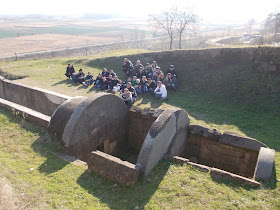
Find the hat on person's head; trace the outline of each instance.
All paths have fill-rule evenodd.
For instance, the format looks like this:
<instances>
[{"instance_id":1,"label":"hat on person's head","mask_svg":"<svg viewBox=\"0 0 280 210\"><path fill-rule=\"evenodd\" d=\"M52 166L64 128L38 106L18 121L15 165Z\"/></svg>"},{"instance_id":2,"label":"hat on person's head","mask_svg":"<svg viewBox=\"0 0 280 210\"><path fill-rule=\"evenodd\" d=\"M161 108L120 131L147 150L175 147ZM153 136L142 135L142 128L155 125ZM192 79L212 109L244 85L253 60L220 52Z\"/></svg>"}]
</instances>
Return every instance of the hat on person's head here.
<instances>
[{"instance_id":1,"label":"hat on person's head","mask_svg":"<svg viewBox=\"0 0 280 210\"><path fill-rule=\"evenodd\" d=\"M162 82L160 81L156 82L162 84Z\"/></svg>"},{"instance_id":2,"label":"hat on person's head","mask_svg":"<svg viewBox=\"0 0 280 210\"><path fill-rule=\"evenodd\" d=\"M171 73L167 73L167 75L171 75Z\"/></svg>"},{"instance_id":3,"label":"hat on person's head","mask_svg":"<svg viewBox=\"0 0 280 210\"><path fill-rule=\"evenodd\" d=\"M159 65L158 67L157 65L156 69L160 69Z\"/></svg>"},{"instance_id":4,"label":"hat on person's head","mask_svg":"<svg viewBox=\"0 0 280 210\"><path fill-rule=\"evenodd\" d=\"M156 63L156 61L151 62L154 63Z\"/></svg>"},{"instance_id":5,"label":"hat on person's head","mask_svg":"<svg viewBox=\"0 0 280 210\"><path fill-rule=\"evenodd\" d=\"M143 66L140 66L139 69L143 69Z\"/></svg>"},{"instance_id":6,"label":"hat on person's head","mask_svg":"<svg viewBox=\"0 0 280 210\"><path fill-rule=\"evenodd\" d=\"M174 66L172 65L170 65L170 68L174 68Z\"/></svg>"},{"instance_id":7,"label":"hat on person's head","mask_svg":"<svg viewBox=\"0 0 280 210\"><path fill-rule=\"evenodd\" d=\"M127 84L131 84L131 82L127 82Z\"/></svg>"},{"instance_id":8,"label":"hat on person's head","mask_svg":"<svg viewBox=\"0 0 280 210\"><path fill-rule=\"evenodd\" d=\"M146 65L150 65L150 63L146 63Z\"/></svg>"}]
</instances>

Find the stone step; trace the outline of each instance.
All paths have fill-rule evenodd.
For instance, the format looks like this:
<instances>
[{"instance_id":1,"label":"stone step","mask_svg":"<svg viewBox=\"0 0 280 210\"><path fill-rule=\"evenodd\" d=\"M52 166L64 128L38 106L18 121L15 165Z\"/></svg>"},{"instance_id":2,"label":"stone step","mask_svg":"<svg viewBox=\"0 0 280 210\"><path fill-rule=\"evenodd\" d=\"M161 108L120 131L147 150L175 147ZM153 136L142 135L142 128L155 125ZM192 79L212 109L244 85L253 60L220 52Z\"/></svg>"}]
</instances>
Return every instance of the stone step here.
<instances>
[{"instance_id":1,"label":"stone step","mask_svg":"<svg viewBox=\"0 0 280 210\"><path fill-rule=\"evenodd\" d=\"M31 109L20 105L0 98L0 105L4 107L9 110L11 110L14 115L19 115L23 117L25 119L38 123L44 127L48 127L51 117L43 114L39 112L35 111Z\"/></svg>"}]
</instances>

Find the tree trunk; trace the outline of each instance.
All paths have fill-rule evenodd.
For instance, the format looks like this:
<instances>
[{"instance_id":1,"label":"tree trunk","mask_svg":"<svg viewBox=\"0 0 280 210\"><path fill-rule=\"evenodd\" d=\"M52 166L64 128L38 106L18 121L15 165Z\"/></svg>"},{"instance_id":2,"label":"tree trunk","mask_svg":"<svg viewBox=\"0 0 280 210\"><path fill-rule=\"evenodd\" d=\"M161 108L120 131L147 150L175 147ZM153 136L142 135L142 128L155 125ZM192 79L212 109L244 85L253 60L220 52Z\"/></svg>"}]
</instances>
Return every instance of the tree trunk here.
<instances>
[{"instance_id":1,"label":"tree trunk","mask_svg":"<svg viewBox=\"0 0 280 210\"><path fill-rule=\"evenodd\" d=\"M173 38L174 37L170 36L170 50L172 50L173 42Z\"/></svg>"},{"instance_id":2,"label":"tree trunk","mask_svg":"<svg viewBox=\"0 0 280 210\"><path fill-rule=\"evenodd\" d=\"M182 43L182 33L179 33L179 49L182 49L181 43L182 45L181 41Z\"/></svg>"}]
</instances>

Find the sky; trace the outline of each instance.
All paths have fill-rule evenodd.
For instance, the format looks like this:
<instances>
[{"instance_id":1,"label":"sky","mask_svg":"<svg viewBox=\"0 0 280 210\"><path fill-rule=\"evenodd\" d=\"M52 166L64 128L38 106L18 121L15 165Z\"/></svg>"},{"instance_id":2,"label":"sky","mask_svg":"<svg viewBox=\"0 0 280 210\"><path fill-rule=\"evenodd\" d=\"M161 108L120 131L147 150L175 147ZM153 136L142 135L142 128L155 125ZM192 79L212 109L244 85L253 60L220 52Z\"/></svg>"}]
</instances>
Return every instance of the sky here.
<instances>
[{"instance_id":1,"label":"sky","mask_svg":"<svg viewBox=\"0 0 280 210\"><path fill-rule=\"evenodd\" d=\"M145 0L138 1L132 0L74 0L44 0L46 1L38 0L9 0L1 3L0 11L0 15L19 15L32 14L55 15L81 16L86 13L93 13L116 14L125 17L146 18L150 14L154 14L171 7L175 4L180 5L179 8L192 8L195 13L199 15L204 22L221 23L246 23L250 19L254 19L259 22L263 21L268 14L276 11L280 11L280 0L231 0L233 1L222 0Z\"/></svg>"}]
</instances>

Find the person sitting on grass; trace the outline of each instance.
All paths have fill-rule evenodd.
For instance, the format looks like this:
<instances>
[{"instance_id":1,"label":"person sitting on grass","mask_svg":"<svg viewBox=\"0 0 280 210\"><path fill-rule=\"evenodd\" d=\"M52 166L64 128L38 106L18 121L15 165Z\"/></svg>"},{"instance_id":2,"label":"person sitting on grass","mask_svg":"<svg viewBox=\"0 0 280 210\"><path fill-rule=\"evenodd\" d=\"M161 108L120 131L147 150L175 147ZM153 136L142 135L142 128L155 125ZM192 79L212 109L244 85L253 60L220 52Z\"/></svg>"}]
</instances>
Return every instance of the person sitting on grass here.
<instances>
[{"instance_id":1,"label":"person sitting on grass","mask_svg":"<svg viewBox=\"0 0 280 210\"><path fill-rule=\"evenodd\" d=\"M75 72L75 70L73 66L72 64L71 66L70 62L67 67L65 75L70 79L72 79L69 77L73 77L72 76Z\"/></svg>"},{"instance_id":2,"label":"person sitting on grass","mask_svg":"<svg viewBox=\"0 0 280 210\"><path fill-rule=\"evenodd\" d=\"M78 74L75 75L75 80L74 78L75 83L82 84L83 81L84 83L85 75L86 74L84 74L82 69L80 69Z\"/></svg>"},{"instance_id":3,"label":"person sitting on grass","mask_svg":"<svg viewBox=\"0 0 280 210\"><path fill-rule=\"evenodd\" d=\"M167 96L167 92L166 87L161 83L163 82L159 81L157 83L157 87L154 91L155 97L161 100L164 100Z\"/></svg>"},{"instance_id":4,"label":"person sitting on grass","mask_svg":"<svg viewBox=\"0 0 280 210\"><path fill-rule=\"evenodd\" d=\"M146 74L147 78L152 78L153 76L153 71L149 63L147 63L145 69L144 70Z\"/></svg>"},{"instance_id":5,"label":"person sitting on grass","mask_svg":"<svg viewBox=\"0 0 280 210\"><path fill-rule=\"evenodd\" d=\"M139 70L141 66L143 69L143 65L142 65L140 60L138 60L137 59L136 64L134 68L134 70L132 76L134 76L138 74L139 74Z\"/></svg>"},{"instance_id":6,"label":"person sitting on grass","mask_svg":"<svg viewBox=\"0 0 280 210\"><path fill-rule=\"evenodd\" d=\"M162 72L158 78L157 77L157 82L160 81L163 83L163 82L165 79L165 77L163 73Z\"/></svg>"},{"instance_id":7,"label":"person sitting on grass","mask_svg":"<svg viewBox=\"0 0 280 210\"><path fill-rule=\"evenodd\" d=\"M111 84L110 88L111 88L113 94L115 94L120 90L120 86L122 82L121 79L120 81L116 75L114 79L113 77Z\"/></svg>"},{"instance_id":8,"label":"person sitting on grass","mask_svg":"<svg viewBox=\"0 0 280 210\"><path fill-rule=\"evenodd\" d=\"M136 81L137 79L136 75L135 77L134 75L131 82L131 85L135 88L138 86Z\"/></svg>"},{"instance_id":9,"label":"person sitting on grass","mask_svg":"<svg viewBox=\"0 0 280 210\"><path fill-rule=\"evenodd\" d=\"M147 90L147 81L146 76L142 76L142 78L139 85L140 93L142 94L146 94Z\"/></svg>"},{"instance_id":10,"label":"person sitting on grass","mask_svg":"<svg viewBox=\"0 0 280 210\"><path fill-rule=\"evenodd\" d=\"M111 92L112 88L113 88L112 85L113 78L112 75L108 75L110 76L106 79L106 88L108 92Z\"/></svg>"},{"instance_id":11,"label":"person sitting on grass","mask_svg":"<svg viewBox=\"0 0 280 210\"><path fill-rule=\"evenodd\" d=\"M166 72L169 73L173 76L171 77L176 77L174 78L178 79L178 72L175 71L177 70L175 70L173 65L170 65L170 67L168 71Z\"/></svg>"},{"instance_id":12,"label":"person sitting on grass","mask_svg":"<svg viewBox=\"0 0 280 210\"><path fill-rule=\"evenodd\" d=\"M137 93L134 87L131 86L131 82L127 82L127 89L131 92L132 96L132 103L134 103L136 101Z\"/></svg>"},{"instance_id":13,"label":"person sitting on grass","mask_svg":"<svg viewBox=\"0 0 280 210\"><path fill-rule=\"evenodd\" d=\"M153 75L153 78L156 82L157 80L160 76L162 73L160 67L157 67L156 70Z\"/></svg>"},{"instance_id":14,"label":"person sitting on grass","mask_svg":"<svg viewBox=\"0 0 280 210\"><path fill-rule=\"evenodd\" d=\"M102 81L102 85L100 89L101 90L107 90L108 88L107 78L105 77L101 78L104 79Z\"/></svg>"},{"instance_id":15,"label":"person sitting on grass","mask_svg":"<svg viewBox=\"0 0 280 210\"><path fill-rule=\"evenodd\" d=\"M155 73L158 66L157 65L156 61L153 61L151 67L151 68L153 72L153 75Z\"/></svg>"},{"instance_id":16,"label":"person sitting on grass","mask_svg":"<svg viewBox=\"0 0 280 210\"><path fill-rule=\"evenodd\" d=\"M96 87L100 89L102 86L103 80L102 75L100 72L96 78L96 79L94 83L94 87Z\"/></svg>"},{"instance_id":17,"label":"person sitting on grass","mask_svg":"<svg viewBox=\"0 0 280 210\"><path fill-rule=\"evenodd\" d=\"M139 70L136 76L137 76L138 79L142 79L143 76L146 76L146 74L142 65L141 67L140 65Z\"/></svg>"},{"instance_id":18,"label":"person sitting on grass","mask_svg":"<svg viewBox=\"0 0 280 210\"><path fill-rule=\"evenodd\" d=\"M93 76L90 71L89 73L88 71L88 74L85 78L84 82L81 83L86 87L90 86L93 82Z\"/></svg>"},{"instance_id":19,"label":"person sitting on grass","mask_svg":"<svg viewBox=\"0 0 280 210\"><path fill-rule=\"evenodd\" d=\"M123 100L126 105L126 106L130 106L132 103L132 95L130 91L129 92L128 88L125 88L124 91L120 96L122 100Z\"/></svg>"},{"instance_id":20,"label":"person sitting on grass","mask_svg":"<svg viewBox=\"0 0 280 210\"><path fill-rule=\"evenodd\" d=\"M110 75L112 75L112 78L115 78L116 74L114 71L115 70L110 70Z\"/></svg>"},{"instance_id":21,"label":"person sitting on grass","mask_svg":"<svg viewBox=\"0 0 280 210\"><path fill-rule=\"evenodd\" d=\"M110 73L111 72L108 72L106 68L103 68L103 70L101 74L102 74L102 77L109 77Z\"/></svg>"},{"instance_id":22,"label":"person sitting on grass","mask_svg":"<svg viewBox=\"0 0 280 210\"><path fill-rule=\"evenodd\" d=\"M172 89L176 91L176 82L175 84L176 78L171 75L171 73L167 73L166 77L163 82L163 83L166 87L169 91L170 90Z\"/></svg>"},{"instance_id":23,"label":"person sitting on grass","mask_svg":"<svg viewBox=\"0 0 280 210\"><path fill-rule=\"evenodd\" d=\"M154 91L156 88L156 84L154 80L151 79L153 78L148 78L147 81L147 91L153 95L154 95Z\"/></svg>"}]
</instances>

